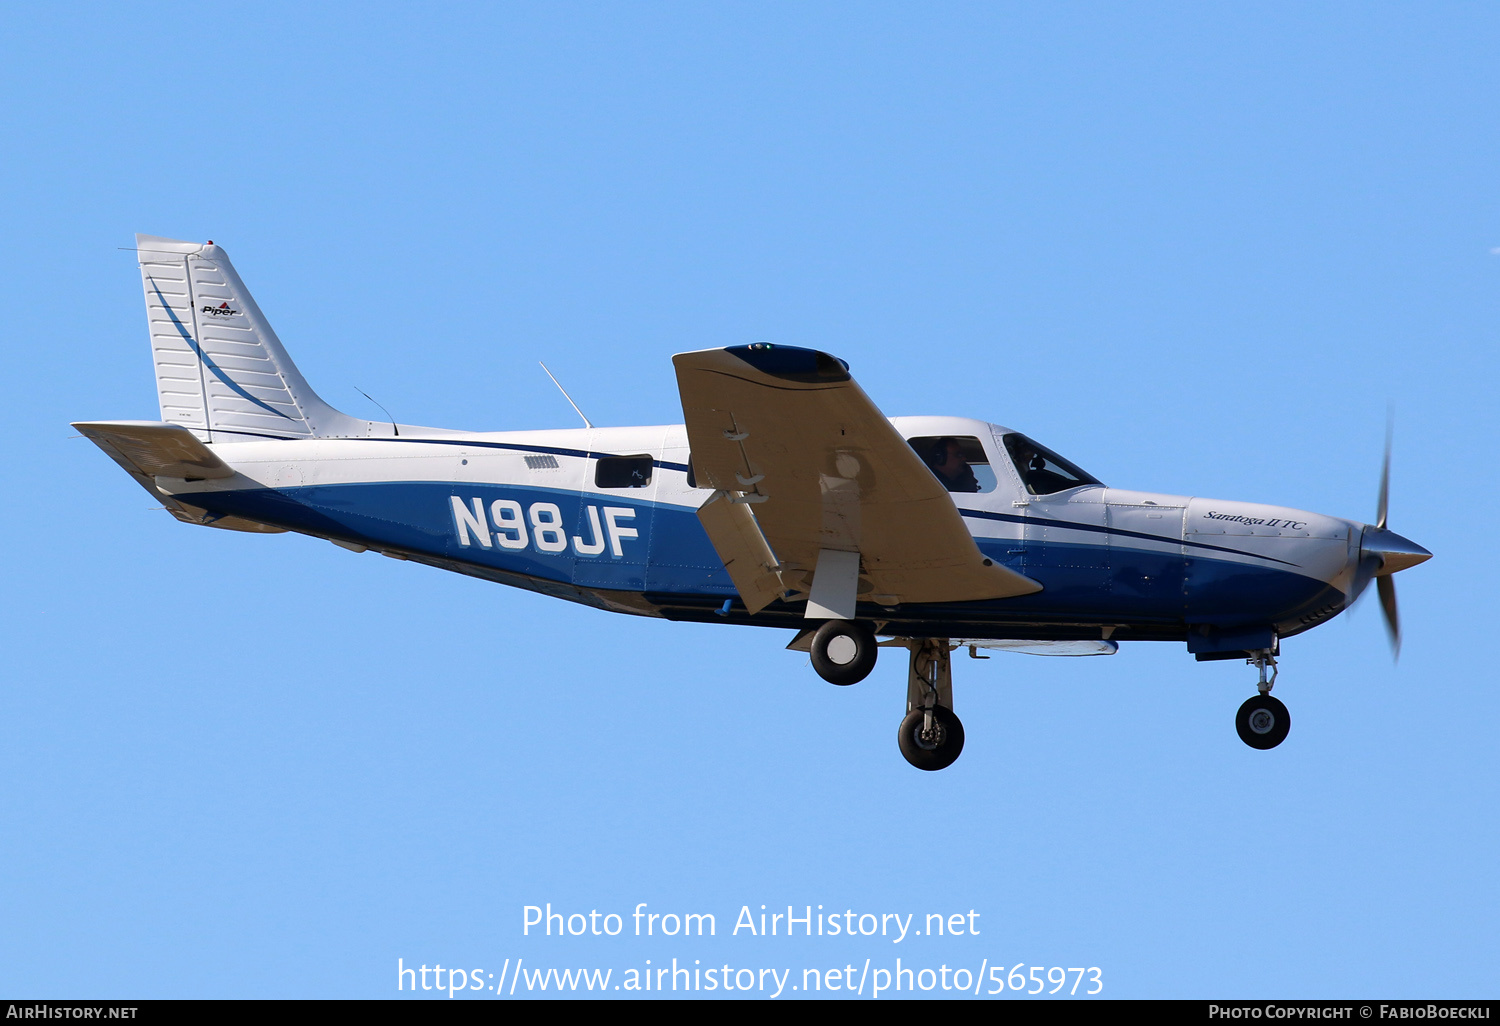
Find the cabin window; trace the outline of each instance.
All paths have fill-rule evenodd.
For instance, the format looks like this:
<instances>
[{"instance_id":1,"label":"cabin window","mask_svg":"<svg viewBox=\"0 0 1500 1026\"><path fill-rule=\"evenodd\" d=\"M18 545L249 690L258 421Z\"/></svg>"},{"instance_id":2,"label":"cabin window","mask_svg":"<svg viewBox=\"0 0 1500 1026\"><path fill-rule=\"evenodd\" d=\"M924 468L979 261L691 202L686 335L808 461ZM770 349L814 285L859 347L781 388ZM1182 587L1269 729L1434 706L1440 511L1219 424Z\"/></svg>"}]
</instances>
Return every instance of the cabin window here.
<instances>
[{"instance_id":1,"label":"cabin window","mask_svg":"<svg viewBox=\"0 0 1500 1026\"><path fill-rule=\"evenodd\" d=\"M997 479L980 440L972 436L924 436L909 439L909 444L938 479L951 492L989 492L995 490Z\"/></svg>"},{"instance_id":2,"label":"cabin window","mask_svg":"<svg viewBox=\"0 0 1500 1026\"><path fill-rule=\"evenodd\" d=\"M1100 485L1099 481L1071 463L1019 433L1008 433L1003 438L1005 447L1029 493L1035 495L1045 495L1084 485Z\"/></svg>"},{"instance_id":3,"label":"cabin window","mask_svg":"<svg viewBox=\"0 0 1500 1026\"><path fill-rule=\"evenodd\" d=\"M649 486L652 477L653 459L650 455L601 457L596 462L595 485L601 488L637 488Z\"/></svg>"}]
</instances>

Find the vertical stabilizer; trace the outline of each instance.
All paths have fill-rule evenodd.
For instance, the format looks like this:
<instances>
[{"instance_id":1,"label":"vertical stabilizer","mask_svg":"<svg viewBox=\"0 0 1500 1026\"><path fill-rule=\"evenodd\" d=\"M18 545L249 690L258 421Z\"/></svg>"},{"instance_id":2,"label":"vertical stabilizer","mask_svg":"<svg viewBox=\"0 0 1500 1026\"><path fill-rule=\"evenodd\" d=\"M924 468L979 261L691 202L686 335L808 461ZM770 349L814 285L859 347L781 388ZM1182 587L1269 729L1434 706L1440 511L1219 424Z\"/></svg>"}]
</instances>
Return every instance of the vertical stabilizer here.
<instances>
[{"instance_id":1,"label":"vertical stabilizer","mask_svg":"<svg viewBox=\"0 0 1500 1026\"><path fill-rule=\"evenodd\" d=\"M321 400L302 377L220 247L137 234L137 251L142 273L162 420L188 428L203 441L245 441L253 438L362 437L370 434L371 423L338 412Z\"/></svg>"}]
</instances>

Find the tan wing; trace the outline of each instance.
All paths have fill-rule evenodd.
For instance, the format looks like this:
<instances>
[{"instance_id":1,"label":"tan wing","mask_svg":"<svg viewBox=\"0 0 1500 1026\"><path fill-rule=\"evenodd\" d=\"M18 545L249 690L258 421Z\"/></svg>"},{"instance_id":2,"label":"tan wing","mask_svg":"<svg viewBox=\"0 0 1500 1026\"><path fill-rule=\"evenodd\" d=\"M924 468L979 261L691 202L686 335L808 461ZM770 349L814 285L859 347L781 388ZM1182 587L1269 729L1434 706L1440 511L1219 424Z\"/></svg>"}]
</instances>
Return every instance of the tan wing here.
<instances>
[{"instance_id":1,"label":"tan wing","mask_svg":"<svg viewBox=\"0 0 1500 1026\"><path fill-rule=\"evenodd\" d=\"M704 508L723 502L747 506L773 554L785 588L810 594L810 617L818 605L852 617L852 593L835 608L826 601L825 580L852 584L856 570L858 597L884 604L968 601L1008 597L1040 591L1042 586L983 557L948 493L851 377L842 361L815 351L761 344L673 356L697 482L725 492ZM752 538L748 543L742 520L734 533L724 528L730 519L717 513L700 518L726 565L738 554L743 568L758 561ZM768 603L765 573L772 567L752 567L754 602L737 575L731 574L752 612ZM858 552L858 560L840 556Z\"/></svg>"}]
</instances>

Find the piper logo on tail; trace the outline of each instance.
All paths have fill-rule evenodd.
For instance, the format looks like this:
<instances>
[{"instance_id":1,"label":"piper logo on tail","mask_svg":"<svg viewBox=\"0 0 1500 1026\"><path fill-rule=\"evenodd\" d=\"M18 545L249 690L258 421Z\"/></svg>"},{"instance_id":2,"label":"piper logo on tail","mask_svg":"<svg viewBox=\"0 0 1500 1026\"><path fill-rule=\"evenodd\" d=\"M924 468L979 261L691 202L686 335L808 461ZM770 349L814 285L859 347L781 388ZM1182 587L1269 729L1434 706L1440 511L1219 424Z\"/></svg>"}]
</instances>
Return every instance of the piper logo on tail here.
<instances>
[{"instance_id":1,"label":"piper logo on tail","mask_svg":"<svg viewBox=\"0 0 1500 1026\"><path fill-rule=\"evenodd\" d=\"M215 317L220 317L238 315L240 311L230 308L227 301L216 307L209 304L206 304L201 307L201 313Z\"/></svg>"},{"instance_id":2,"label":"piper logo on tail","mask_svg":"<svg viewBox=\"0 0 1500 1026\"><path fill-rule=\"evenodd\" d=\"M543 554L558 554L570 549L579 556L600 556L607 548L614 558L624 557L622 542L640 537L638 530L621 522L635 519L636 513L632 508L586 505L583 511L586 524L582 534L569 537L560 508L552 502L534 502L524 510L520 502L508 499L494 499L486 512L484 500L477 497L467 501L457 496L450 496L450 505L459 544L468 548L477 543L480 547L519 550L530 547Z\"/></svg>"}]
</instances>

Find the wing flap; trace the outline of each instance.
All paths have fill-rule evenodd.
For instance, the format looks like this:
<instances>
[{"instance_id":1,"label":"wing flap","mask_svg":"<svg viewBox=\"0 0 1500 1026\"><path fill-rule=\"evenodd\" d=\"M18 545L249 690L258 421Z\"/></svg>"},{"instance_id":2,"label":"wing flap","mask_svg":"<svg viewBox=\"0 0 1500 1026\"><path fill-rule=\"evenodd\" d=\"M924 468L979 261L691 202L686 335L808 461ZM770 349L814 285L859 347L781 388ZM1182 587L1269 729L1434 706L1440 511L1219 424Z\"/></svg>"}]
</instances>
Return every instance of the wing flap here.
<instances>
[{"instance_id":1,"label":"wing flap","mask_svg":"<svg viewBox=\"0 0 1500 1026\"><path fill-rule=\"evenodd\" d=\"M754 614L782 595L785 589L776 561L747 505L733 502L726 493L718 492L698 511L698 516L750 614Z\"/></svg>"}]
</instances>

